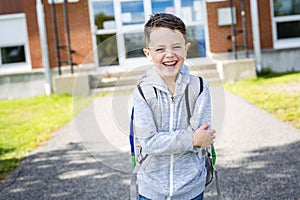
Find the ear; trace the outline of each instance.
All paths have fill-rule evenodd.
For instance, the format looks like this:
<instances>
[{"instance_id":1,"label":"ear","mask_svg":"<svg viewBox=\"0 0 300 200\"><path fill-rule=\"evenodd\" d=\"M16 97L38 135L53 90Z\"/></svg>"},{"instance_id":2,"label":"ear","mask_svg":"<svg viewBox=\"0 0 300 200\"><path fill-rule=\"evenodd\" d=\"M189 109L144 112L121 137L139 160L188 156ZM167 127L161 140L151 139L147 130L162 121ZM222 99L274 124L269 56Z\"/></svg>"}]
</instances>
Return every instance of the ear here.
<instances>
[{"instance_id":1,"label":"ear","mask_svg":"<svg viewBox=\"0 0 300 200\"><path fill-rule=\"evenodd\" d=\"M185 49L184 56L182 57L186 58L187 57L188 49L190 48L191 44L189 41L188 43L186 43L185 47L184 51Z\"/></svg>"},{"instance_id":2,"label":"ear","mask_svg":"<svg viewBox=\"0 0 300 200\"><path fill-rule=\"evenodd\" d=\"M188 49L190 48L191 44L189 41L185 46L185 50L187 54Z\"/></svg>"},{"instance_id":3,"label":"ear","mask_svg":"<svg viewBox=\"0 0 300 200\"><path fill-rule=\"evenodd\" d=\"M150 50L148 48L144 48L143 51L145 55L148 59L151 63L152 61L152 56Z\"/></svg>"}]
</instances>

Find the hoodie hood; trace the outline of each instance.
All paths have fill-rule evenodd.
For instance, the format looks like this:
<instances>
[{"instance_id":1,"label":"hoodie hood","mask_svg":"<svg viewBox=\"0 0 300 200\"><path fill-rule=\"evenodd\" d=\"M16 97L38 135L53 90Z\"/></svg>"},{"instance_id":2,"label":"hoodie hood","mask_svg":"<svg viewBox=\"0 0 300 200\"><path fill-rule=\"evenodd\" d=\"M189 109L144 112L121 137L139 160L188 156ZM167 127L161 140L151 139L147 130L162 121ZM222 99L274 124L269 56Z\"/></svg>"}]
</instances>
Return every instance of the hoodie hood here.
<instances>
[{"instance_id":1,"label":"hoodie hood","mask_svg":"<svg viewBox=\"0 0 300 200\"><path fill-rule=\"evenodd\" d=\"M157 89L165 92L168 93L168 88L164 81L159 74L155 66L153 66L153 67L144 73L143 76L139 79L138 84L148 84ZM182 95L184 92L186 87L190 82L190 76L188 67L185 65L183 65L179 71L176 80L176 88L174 96L177 95Z\"/></svg>"}]
</instances>

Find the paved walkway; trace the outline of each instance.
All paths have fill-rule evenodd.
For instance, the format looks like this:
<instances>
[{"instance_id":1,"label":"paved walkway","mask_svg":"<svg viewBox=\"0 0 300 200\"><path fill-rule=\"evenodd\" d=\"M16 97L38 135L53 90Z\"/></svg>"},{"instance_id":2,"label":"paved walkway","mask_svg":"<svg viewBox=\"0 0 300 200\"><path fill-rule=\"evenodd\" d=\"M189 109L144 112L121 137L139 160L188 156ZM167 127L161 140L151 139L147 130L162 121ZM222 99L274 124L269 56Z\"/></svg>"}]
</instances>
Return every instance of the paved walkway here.
<instances>
[{"instance_id":1,"label":"paved walkway","mask_svg":"<svg viewBox=\"0 0 300 200\"><path fill-rule=\"evenodd\" d=\"M93 199L106 200L115 199L126 200L129 196L130 161L127 131L129 122L130 104L130 96L116 96L96 99L91 105L65 126L55 132L55 137L43 146L37 149L28 157L24 160L7 181L0 185L0 200L13 199L17 200L54 199ZM214 101L214 119L213 124L218 132L216 145L218 156L217 160L223 195L223 199L300 199L300 131L284 123L242 99L227 92L224 94L220 88L212 88ZM206 199L215 199L215 187L213 183L205 193ZM80 103L75 100L75 107ZM225 109L225 120L223 120Z\"/></svg>"}]
</instances>

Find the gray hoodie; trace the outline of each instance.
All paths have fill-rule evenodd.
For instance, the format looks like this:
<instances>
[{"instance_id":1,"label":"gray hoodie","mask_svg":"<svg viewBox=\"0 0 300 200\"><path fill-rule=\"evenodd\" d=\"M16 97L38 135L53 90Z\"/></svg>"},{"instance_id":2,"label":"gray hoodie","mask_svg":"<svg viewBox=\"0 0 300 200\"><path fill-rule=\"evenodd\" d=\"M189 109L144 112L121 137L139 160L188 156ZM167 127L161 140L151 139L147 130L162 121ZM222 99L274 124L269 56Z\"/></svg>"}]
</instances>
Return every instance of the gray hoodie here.
<instances>
[{"instance_id":1,"label":"gray hoodie","mask_svg":"<svg viewBox=\"0 0 300 200\"><path fill-rule=\"evenodd\" d=\"M209 90L207 82L203 79L203 91L200 96L196 95L192 104L190 105L192 113L189 126L187 119L187 111L185 101L185 88L195 76L190 75L187 66L183 65L179 72L176 82L176 90L173 98L168 90L167 86L157 72L155 66L148 71L140 78L139 82L146 96L150 93L148 89L144 91L145 85L149 84L152 88L156 88L157 95L153 95L145 101L138 90L136 89L134 93L133 101L135 112L134 111L135 133L137 138L142 147L142 155L149 154L143 163L137 175L137 180L140 194L153 200L162 200L171 197L172 200L189 200L195 197L204 191L206 176L205 162L200 148L193 147L192 135L196 129L205 123L211 124L211 102Z\"/></svg>"}]
</instances>

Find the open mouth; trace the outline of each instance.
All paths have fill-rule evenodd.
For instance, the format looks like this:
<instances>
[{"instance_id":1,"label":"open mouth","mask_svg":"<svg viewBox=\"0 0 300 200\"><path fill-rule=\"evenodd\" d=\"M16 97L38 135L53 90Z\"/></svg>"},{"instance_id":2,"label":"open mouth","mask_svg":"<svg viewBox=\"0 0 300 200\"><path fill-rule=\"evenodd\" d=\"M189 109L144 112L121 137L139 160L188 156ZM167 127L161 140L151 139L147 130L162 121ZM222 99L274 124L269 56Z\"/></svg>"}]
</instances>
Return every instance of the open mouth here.
<instances>
[{"instance_id":1,"label":"open mouth","mask_svg":"<svg viewBox=\"0 0 300 200\"><path fill-rule=\"evenodd\" d=\"M167 67L175 67L178 61L165 61L167 62L163 62L162 64Z\"/></svg>"}]
</instances>

